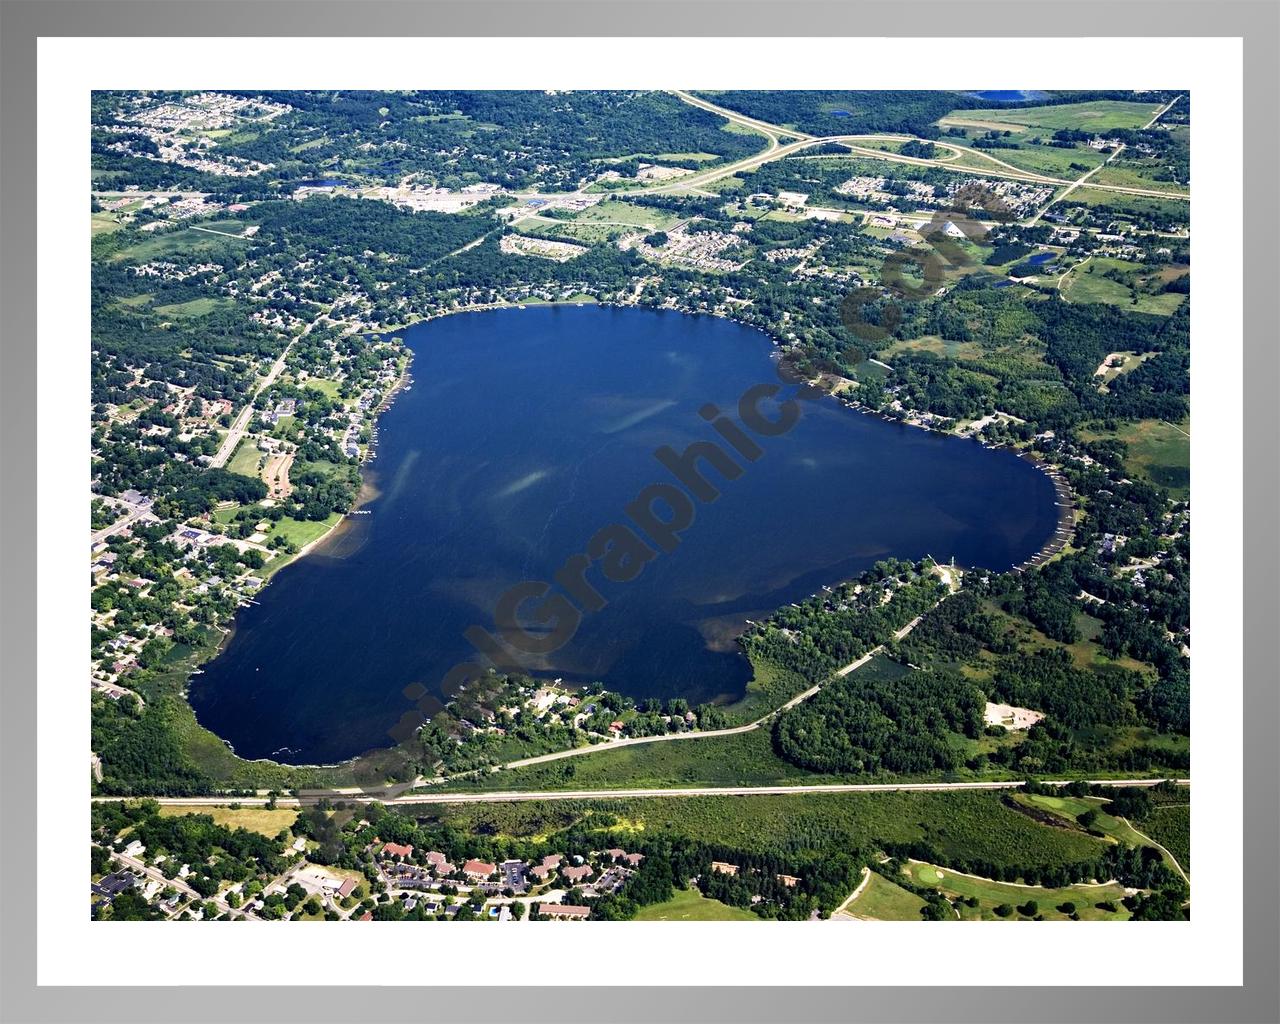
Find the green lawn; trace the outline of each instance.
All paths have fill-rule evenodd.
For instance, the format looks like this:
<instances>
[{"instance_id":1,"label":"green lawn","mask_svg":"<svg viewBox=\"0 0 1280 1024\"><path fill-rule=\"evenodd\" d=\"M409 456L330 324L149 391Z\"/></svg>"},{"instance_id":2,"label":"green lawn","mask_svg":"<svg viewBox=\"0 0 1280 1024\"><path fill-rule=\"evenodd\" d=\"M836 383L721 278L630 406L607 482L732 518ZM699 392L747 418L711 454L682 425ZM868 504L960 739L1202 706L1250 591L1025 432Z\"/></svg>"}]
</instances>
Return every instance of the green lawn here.
<instances>
[{"instance_id":1,"label":"green lawn","mask_svg":"<svg viewBox=\"0 0 1280 1024\"><path fill-rule=\"evenodd\" d=\"M672 899L663 903L642 907L633 920L644 921L759 921L760 917L748 910L727 905L719 901L702 896L696 889L678 890Z\"/></svg>"},{"instance_id":2,"label":"green lawn","mask_svg":"<svg viewBox=\"0 0 1280 1024\"><path fill-rule=\"evenodd\" d=\"M186 228L175 231L159 232L146 236L113 254L110 259L114 262L127 261L131 263L142 263L179 254L193 256L208 256L235 246L239 256L244 254L244 242L218 234ZM204 226L222 230L244 230L244 222L233 221L234 228L228 228L212 223Z\"/></svg>"},{"instance_id":3,"label":"green lawn","mask_svg":"<svg viewBox=\"0 0 1280 1024\"><path fill-rule=\"evenodd\" d=\"M858 918L887 921L921 921L920 911L925 902L913 893L895 884L876 872L872 872L866 886L861 894L845 908L845 913Z\"/></svg>"},{"instance_id":4,"label":"green lawn","mask_svg":"<svg viewBox=\"0 0 1280 1024\"><path fill-rule=\"evenodd\" d=\"M1058 909L1062 904L1071 903L1082 920L1119 920L1128 918L1128 912L1119 904L1125 895L1124 887L1117 884L1100 885L1082 885L1054 888L1018 886L958 873L926 863L910 862L904 868L904 872L915 884L936 889L950 898L976 898L979 902L977 908L961 904L956 907L962 920L1000 920L1001 916L994 913L994 907L1004 904L1016 907L1032 899L1037 905L1037 912L1047 920L1067 920L1071 914ZM1095 906L1100 902L1115 903L1117 910L1113 912ZM1013 920L1021 916L1016 913L1004 919Z\"/></svg>"},{"instance_id":5,"label":"green lawn","mask_svg":"<svg viewBox=\"0 0 1280 1024\"><path fill-rule=\"evenodd\" d=\"M226 466L229 471L247 476L258 477L262 455L253 439L247 437L241 440Z\"/></svg>"},{"instance_id":6,"label":"green lawn","mask_svg":"<svg viewBox=\"0 0 1280 1024\"><path fill-rule=\"evenodd\" d=\"M322 536L342 518L341 513L333 512L325 520L299 520L288 517L283 517L274 523L270 532L269 537L282 536L300 547L312 542Z\"/></svg>"}]
</instances>

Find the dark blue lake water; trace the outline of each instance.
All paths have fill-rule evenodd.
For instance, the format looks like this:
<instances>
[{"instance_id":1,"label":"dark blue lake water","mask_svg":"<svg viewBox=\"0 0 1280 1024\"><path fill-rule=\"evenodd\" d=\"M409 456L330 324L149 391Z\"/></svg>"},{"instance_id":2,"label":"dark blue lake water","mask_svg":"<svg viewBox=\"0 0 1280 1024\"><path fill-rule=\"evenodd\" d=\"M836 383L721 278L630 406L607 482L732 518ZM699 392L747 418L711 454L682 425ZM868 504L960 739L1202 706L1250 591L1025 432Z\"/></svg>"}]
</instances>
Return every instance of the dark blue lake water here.
<instances>
[{"instance_id":1,"label":"dark blue lake water","mask_svg":"<svg viewBox=\"0 0 1280 1024\"><path fill-rule=\"evenodd\" d=\"M1043 99L1049 94L1040 90L984 90L970 93L974 97L988 102L1005 103L1020 102Z\"/></svg>"},{"instance_id":2,"label":"dark blue lake water","mask_svg":"<svg viewBox=\"0 0 1280 1024\"><path fill-rule=\"evenodd\" d=\"M441 697L441 679L452 666L475 655L462 633L473 624L492 628L498 595L521 580L548 580L606 524L627 522L623 509L647 484L675 481L653 452L718 437L698 411L708 401L731 412L749 386L776 381L772 346L762 333L721 319L641 310L588 307L548 307L453 316L410 328L403 335L414 351L413 384L381 418L381 447L366 475L379 494L314 553L280 572L255 605L242 609L228 647L192 682L191 699L200 720L247 757L269 756L292 763L329 763L389 743L388 730L409 707L401 690L416 681ZM1040 471L1011 454L879 420L826 400L804 403L800 422L785 436L757 439L764 453L734 481L706 472L722 493L718 501L701 505L674 552L660 555L631 583L608 583L595 568L589 575L609 604L584 618L571 644L527 668L574 681L600 680L633 696L685 695L693 702L741 694L751 670L733 642L744 623L889 557L951 559L965 565L1005 569L1030 557L1052 533L1056 521L1053 485Z\"/></svg>"}]
</instances>

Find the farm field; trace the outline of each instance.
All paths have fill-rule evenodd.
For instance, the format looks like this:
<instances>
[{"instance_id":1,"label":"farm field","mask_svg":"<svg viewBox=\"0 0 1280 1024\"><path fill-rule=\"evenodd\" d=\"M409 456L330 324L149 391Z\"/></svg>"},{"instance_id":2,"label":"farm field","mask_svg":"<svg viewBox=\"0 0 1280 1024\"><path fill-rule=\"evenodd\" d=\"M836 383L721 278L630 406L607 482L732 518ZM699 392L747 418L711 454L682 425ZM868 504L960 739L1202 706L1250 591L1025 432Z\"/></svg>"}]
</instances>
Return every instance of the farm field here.
<instances>
[{"instance_id":1,"label":"farm field","mask_svg":"<svg viewBox=\"0 0 1280 1024\"><path fill-rule=\"evenodd\" d=\"M1085 439L1117 438L1129 446L1124 465L1131 473L1168 490L1173 497L1184 501L1189 495L1190 471L1190 420L1176 426L1161 420L1150 419L1120 425L1114 430L1082 429L1079 434Z\"/></svg>"},{"instance_id":2,"label":"farm field","mask_svg":"<svg viewBox=\"0 0 1280 1024\"><path fill-rule=\"evenodd\" d=\"M761 921L757 915L748 910L727 905L717 900L705 897L695 889L677 890L672 899L663 903L645 906L636 913L634 920L642 921Z\"/></svg>"},{"instance_id":3,"label":"farm field","mask_svg":"<svg viewBox=\"0 0 1280 1024\"><path fill-rule=\"evenodd\" d=\"M939 120L939 124L957 123L962 125L975 123L981 126L1020 126L1026 129L1075 129L1101 132L1121 128L1138 128L1147 123L1160 109L1161 104L1130 101L1106 100L1092 100L1087 102L1021 108L967 109L954 111Z\"/></svg>"},{"instance_id":4,"label":"farm field","mask_svg":"<svg viewBox=\"0 0 1280 1024\"><path fill-rule=\"evenodd\" d=\"M993 908L1003 905L1018 907L1034 901L1037 909L1030 917L1042 915L1045 920L1069 920L1073 911L1082 920L1125 920L1130 915L1120 902L1126 895L1124 887L1118 884L1072 886L1056 888L1028 887L1008 884L952 871L922 862L910 862L904 866L904 872L915 884L936 889L950 898L977 899L977 907L960 904L956 908L961 920L1011 920L1028 917L1016 910L1006 917L996 914ZM1115 905L1115 910L1098 907L1097 903L1109 903ZM1067 904L1074 910L1059 909Z\"/></svg>"}]
</instances>

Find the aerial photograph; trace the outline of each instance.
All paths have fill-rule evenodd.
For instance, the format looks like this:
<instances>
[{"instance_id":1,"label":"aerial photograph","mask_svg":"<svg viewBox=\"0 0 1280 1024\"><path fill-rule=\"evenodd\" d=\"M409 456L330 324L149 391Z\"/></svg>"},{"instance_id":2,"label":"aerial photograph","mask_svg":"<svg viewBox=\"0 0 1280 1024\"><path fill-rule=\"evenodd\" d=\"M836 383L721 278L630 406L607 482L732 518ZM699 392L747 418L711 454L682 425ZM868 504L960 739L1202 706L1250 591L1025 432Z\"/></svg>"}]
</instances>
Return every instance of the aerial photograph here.
<instances>
[{"instance_id":1,"label":"aerial photograph","mask_svg":"<svg viewBox=\"0 0 1280 1024\"><path fill-rule=\"evenodd\" d=\"M91 912L93 921L1185 921L1190 919L1190 91L537 90L517 91L102 91L91 94L91 395L89 400Z\"/></svg>"}]
</instances>

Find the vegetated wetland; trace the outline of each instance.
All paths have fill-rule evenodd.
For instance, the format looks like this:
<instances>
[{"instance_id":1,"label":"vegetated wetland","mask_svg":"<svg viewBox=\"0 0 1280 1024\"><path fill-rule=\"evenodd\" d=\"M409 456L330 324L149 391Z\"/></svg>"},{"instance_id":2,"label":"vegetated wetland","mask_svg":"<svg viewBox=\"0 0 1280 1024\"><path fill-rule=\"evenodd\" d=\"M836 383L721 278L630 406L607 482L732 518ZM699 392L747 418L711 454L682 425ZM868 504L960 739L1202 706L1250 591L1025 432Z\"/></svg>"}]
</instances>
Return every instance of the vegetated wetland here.
<instances>
[{"instance_id":1,"label":"vegetated wetland","mask_svg":"<svg viewBox=\"0 0 1280 1024\"><path fill-rule=\"evenodd\" d=\"M698 411L709 402L733 416L744 391L776 380L773 346L762 333L723 319L591 306L536 308L440 318L402 332L414 355L414 383L381 418L378 458L365 472L376 493L361 516L275 578L254 604L241 610L226 649L192 680L191 700L202 723L230 742L239 754L296 763L335 762L389 742L388 731L408 707L403 688L416 682L445 701L440 682L450 668L475 656L462 633L473 624L492 630L497 598L522 580L547 580L603 526L626 521L624 510L648 484L676 482L653 455L664 444L680 452L695 441L717 439ZM608 606L586 616L569 645L526 666L531 671L576 682L600 681L628 695L709 699L738 697L752 674L734 641L746 622L888 558L955 558L960 564L1003 571L1040 551L1058 521L1053 484L1040 470L1010 453L880 420L826 399L805 404L798 425L784 436L758 439L764 454L729 481L700 461L700 472L722 493L718 500L701 504L674 553L657 555L633 582L611 583L590 575Z\"/></svg>"}]
</instances>

